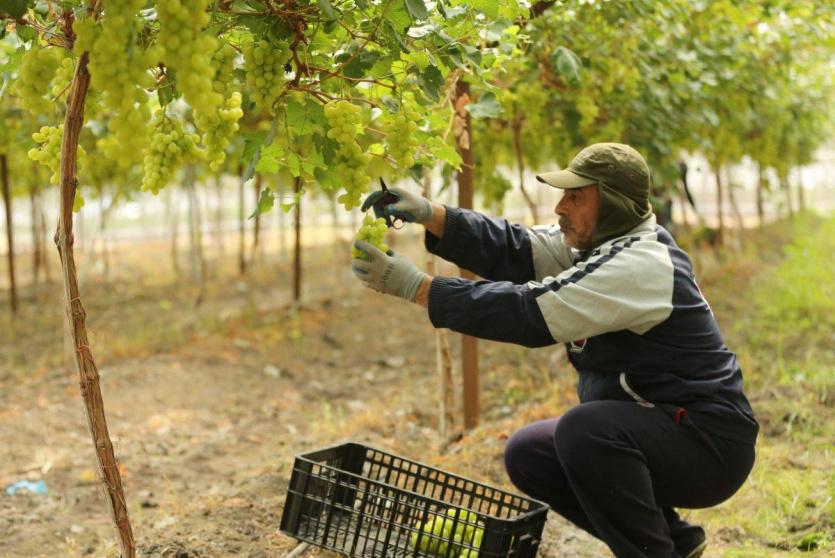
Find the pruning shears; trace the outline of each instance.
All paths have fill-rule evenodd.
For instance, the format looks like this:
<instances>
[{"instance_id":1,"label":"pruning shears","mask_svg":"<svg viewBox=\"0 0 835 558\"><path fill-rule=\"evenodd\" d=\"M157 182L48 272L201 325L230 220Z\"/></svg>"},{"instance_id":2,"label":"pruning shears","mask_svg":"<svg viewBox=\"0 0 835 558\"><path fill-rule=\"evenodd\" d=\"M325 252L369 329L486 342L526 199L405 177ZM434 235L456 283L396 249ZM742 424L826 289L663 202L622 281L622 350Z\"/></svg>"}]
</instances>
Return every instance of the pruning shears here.
<instances>
[{"instance_id":1,"label":"pruning shears","mask_svg":"<svg viewBox=\"0 0 835 558\"><path fill-rule=\"evenodd\" d=\"M400 201L400 195L389 190L382 176L380 179L381 186L381 190L374 192L368 196L361 206L362 212L372 207L376 217L384 219L388 228L400 229L405 225L405 221L398 217L393 217L385 212L386 207Z\"/></svg>"}]
</instances>

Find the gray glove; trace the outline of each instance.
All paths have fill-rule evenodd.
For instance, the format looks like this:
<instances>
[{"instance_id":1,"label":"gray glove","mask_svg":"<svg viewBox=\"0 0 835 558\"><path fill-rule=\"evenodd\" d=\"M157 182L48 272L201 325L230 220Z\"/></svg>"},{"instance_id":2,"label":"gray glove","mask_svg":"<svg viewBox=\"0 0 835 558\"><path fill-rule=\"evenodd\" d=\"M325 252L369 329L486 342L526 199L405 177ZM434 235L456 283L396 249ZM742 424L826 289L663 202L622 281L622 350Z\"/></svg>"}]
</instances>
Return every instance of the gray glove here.
<instances>
[{"instance_id":1,"label":"gray glove","mask_svg":"<svg viewBox=\"0 0 835 558\"><path fill-rule=\"evenodd\" d=\"M385 294L391 294L405 299L414 302L418 288L427 274L420 270L407 258L390 250L388 255L366 241L358 241L354 246L369 256L370 260L352 258L352 269L354 273L364 286Z\"/></svg>"},{"instance_id":2,"label":"gray glove","mask_svg":"<svg viewBox=\"0 0 835 558\"><path fill-rule=\"evenodd\" d=\"M374 192L367 197L361 207L362 212L374 206L376 217L389 217L407 222L424 223L430 220L432 216L432 207L429 201L420 194L404 188L392 187L386 192L380 191ZM375 204L388 193L400 199L396 202L390 203L381 209Z\"/></svg>"}]
</instances>

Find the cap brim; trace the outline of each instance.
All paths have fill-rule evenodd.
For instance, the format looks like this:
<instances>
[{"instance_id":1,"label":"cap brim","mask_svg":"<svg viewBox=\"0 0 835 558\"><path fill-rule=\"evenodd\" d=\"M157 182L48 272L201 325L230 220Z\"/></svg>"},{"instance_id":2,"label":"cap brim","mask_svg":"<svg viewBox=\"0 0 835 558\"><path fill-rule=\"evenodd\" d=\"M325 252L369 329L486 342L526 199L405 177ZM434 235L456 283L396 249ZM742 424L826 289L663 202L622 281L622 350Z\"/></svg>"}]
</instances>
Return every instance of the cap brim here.
<instances>
[{"instance_id":1,"label":"cap brim","mask_svg":"<svg viewBox=\"0 0 835 558\"><path fill-rule=\"evenodd\" d=\"M560 189L573 189L597 183L595 180L581 176L569 170L559 170L536 175L536 179L541 182Z\"/></svg>"}]
</instances>

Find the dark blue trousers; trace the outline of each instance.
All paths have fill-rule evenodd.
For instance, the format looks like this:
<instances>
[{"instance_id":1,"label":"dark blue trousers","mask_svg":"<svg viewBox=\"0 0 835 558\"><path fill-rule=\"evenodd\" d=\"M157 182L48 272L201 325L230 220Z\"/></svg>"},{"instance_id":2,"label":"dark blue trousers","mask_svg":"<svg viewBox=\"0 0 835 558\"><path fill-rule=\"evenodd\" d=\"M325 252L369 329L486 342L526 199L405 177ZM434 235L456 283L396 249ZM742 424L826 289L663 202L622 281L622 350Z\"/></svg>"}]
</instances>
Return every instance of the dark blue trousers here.
<instances>
[{"instance_id":1,"label":"dark blue trousers","mask_svg":"<svg viewBox=\"0 0 835 558\"><path fill-rule=\"evenodd\" d=\"M505 462L510 479L523 492L550 505L554 511L606 543L617 557L677 558L704 538L703 530L680 519L674 508L703 508L713 506L727 499L737 491L749 474L754 462L754 447L706 434L698 429L683 412L655 406L649 407L626 401L594 401L578 405L559 418L540 421L520 429L509 439L505 452Z\"/></svg>"}]
</instances>

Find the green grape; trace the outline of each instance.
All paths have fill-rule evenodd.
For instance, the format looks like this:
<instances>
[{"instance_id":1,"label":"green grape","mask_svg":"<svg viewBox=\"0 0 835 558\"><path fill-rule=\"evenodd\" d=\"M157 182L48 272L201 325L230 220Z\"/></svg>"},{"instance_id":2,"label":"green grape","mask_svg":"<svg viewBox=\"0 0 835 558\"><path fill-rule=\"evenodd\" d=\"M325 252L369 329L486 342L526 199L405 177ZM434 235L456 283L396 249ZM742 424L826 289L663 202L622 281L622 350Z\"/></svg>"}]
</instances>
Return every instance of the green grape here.
<instances>
[{"instance_id":1,"label":"green grape","mask_svg":"<svg viewBox=\"0 0 835 558\"><path fill-rule=\"evenodd\" d=\"M34 45L23 55L18 72L18 78L14 84L13 91L20 98L23 108L35 114L48 114L53 106L53 101L47 96L50 91L50 83L61 62L61 51L56 48L43 48Z\"/></svg>"},{"instance_id":2,"label":"green grape","mask_svg":"<svg viewBox=\"0 0 835 558\"><path fill-rule=\"evenodd\" d=\"M243 47L246 73L246 83L251 92L253 100L258 107L264 110L271 110L273 102L281 93L284 87L284 67L290 59L292 55L286 42L276 42L272 43L265 40L245 43Z\"/></svg>"},{"instance_id":3,"label":"green grape","mask_svg":"<svg viewBox=\"0 0 835 558\"><path fill-rule=\"evenodd\" d=\"M384 241L388 228L383 218L375 218L368 214L366 214L354 240L354 244L358 241L366 241L379 249L383 252L387 252L389 249L388 245ZM370 258L363 252L352 245L352 257L368 260Z\"/></svg>"},{"instance_id":4,"label":"green grape","mask_svg":"<svg viewBox=\"0 0 835 558\"><path fill-rule=\"evenodd\" d=\"M386 130L389 154L395 162L399 171L411 168L415 163L415 156L418 145L416 137L420 115L417 111L404 109L392 118Z\"/></svg>"},{"instance_id":5,"label":"green grape","mask_svg":"<svg viewBox=\"0 0 835 558\"><path fill-rule=\"evenodd\" d=\"M173 174L182 163L195 160L201 156L198 146L199 136L184 131L182 122L168 116L162 108L155 112L153 131L150 146L145 154L143 169L142 190L150 191L156 194L167 184Z\"/></svg>"},{"instance_id":6,"label":"green grape","mask_svg":"<svg viewBox=\"0 0 835 558\"><path fill-rule=\"evenodd\" d=\"M207 151L207 158L211 170L218 171L226 156L225 150L230 139L239 128L238 122L244 113L241 107L241 96L240 92L234 92L230 97L226 99L223 106L218 112L219 120L215 126L205 132L203 138Z\"/></svg>"},{"instance_id":7,"label":"green grape","mask_svg":"<svg viewBox=\"0 0 835 558\"><path fill-rule=\"evenodd\" d=\"M145 0L104 0L104 16L95 24L86 19L78 20L73 26L77 29L78 41L90 51L89 69L91 76L91 87L102 93L101 103L106 111L112 115L107 128L116 138L117 151L109 152L115 163L125 172L140 161L148 139L151 116L148 101L149 96L145 89L151 89L156 85L148 69L159 61L158 48L143 50L136 40L141 35L143 23L136 13L145 6Z\"/></svg>"},{"instance_id":8,"label":"green grape","mask_svg":"<svg viewBox=\"0 0 835 558\"><path fill-rule=\"evenodd\" d=\"M212 0L157 0L157 13L160 23L159 43L163 50L163 58L169 66L177 72L177 88L194 111L194 118L198 128L204 131L209 129L217 120L217 113L224 103L224 92L215 90L215 80L216 72L212 61L219 48L219 41L205 30L210 20L207 9Z\"/></svg>"},{"instance_id":9,"label":"green grape","mask_svg":"<svg viewBox=\"0 0 835 558\"><path fill-rule=\"evenodd\" d=\"M356 139L363 130L361 108L347 101L340 100L327 103L323 108L329 125L327 135L339 144L334 165L334 171L343 181L346 192L337 197L337 201L342 203L348 211L360 205L362 194L367 191L370 179L367 168L371 160L371 155L363 150Z\"/></svg>"},{"instance_id":10,"label":"green grape","mask_svg":"<svg viewBox=\"0 0 835 558\"><path fill-rule=\"evenodd\" d=\"M195 113L195 121L199 129L204 130L203 141L207 151L207 160L211 169L217 171L225 159L225 150L231 138L239 128L238 122L243 115L241 107L242 99L240 92L234 90L234 63L237 53L228 43L217 49L212 59L214 74L212 85L214 92L221 95L225 99L215 113Z\"/></svg>"},{"instance_id":11,"label":"green grape","mask_svg":"<svg viewBox=\"0 0 835 558\"><path fill-rule=\"evenodd\" d=\"M40 145L29 150L27 154L29 158L44 166L52 172L50 179L50 184L57 185L60 183L60 163L62 140L64 129L64 124L57 126L43 126L39 131L32 134L33 140ZM86 153L83 147L79 144L78 149L78 163L80 167L83 164Z\"/></svg>"},{"instance_id":12,"label":"green grape","mask_svg":"<svg viewBox=\"0 0 835 558\"><path fill-rule=\"evenodd\" d=\"M52 80L50 92L51 98L56 100L67 94L71 82L75 71L75 61L69 56L64 56L61 60Z\"/></svg>"}]
</instances>

